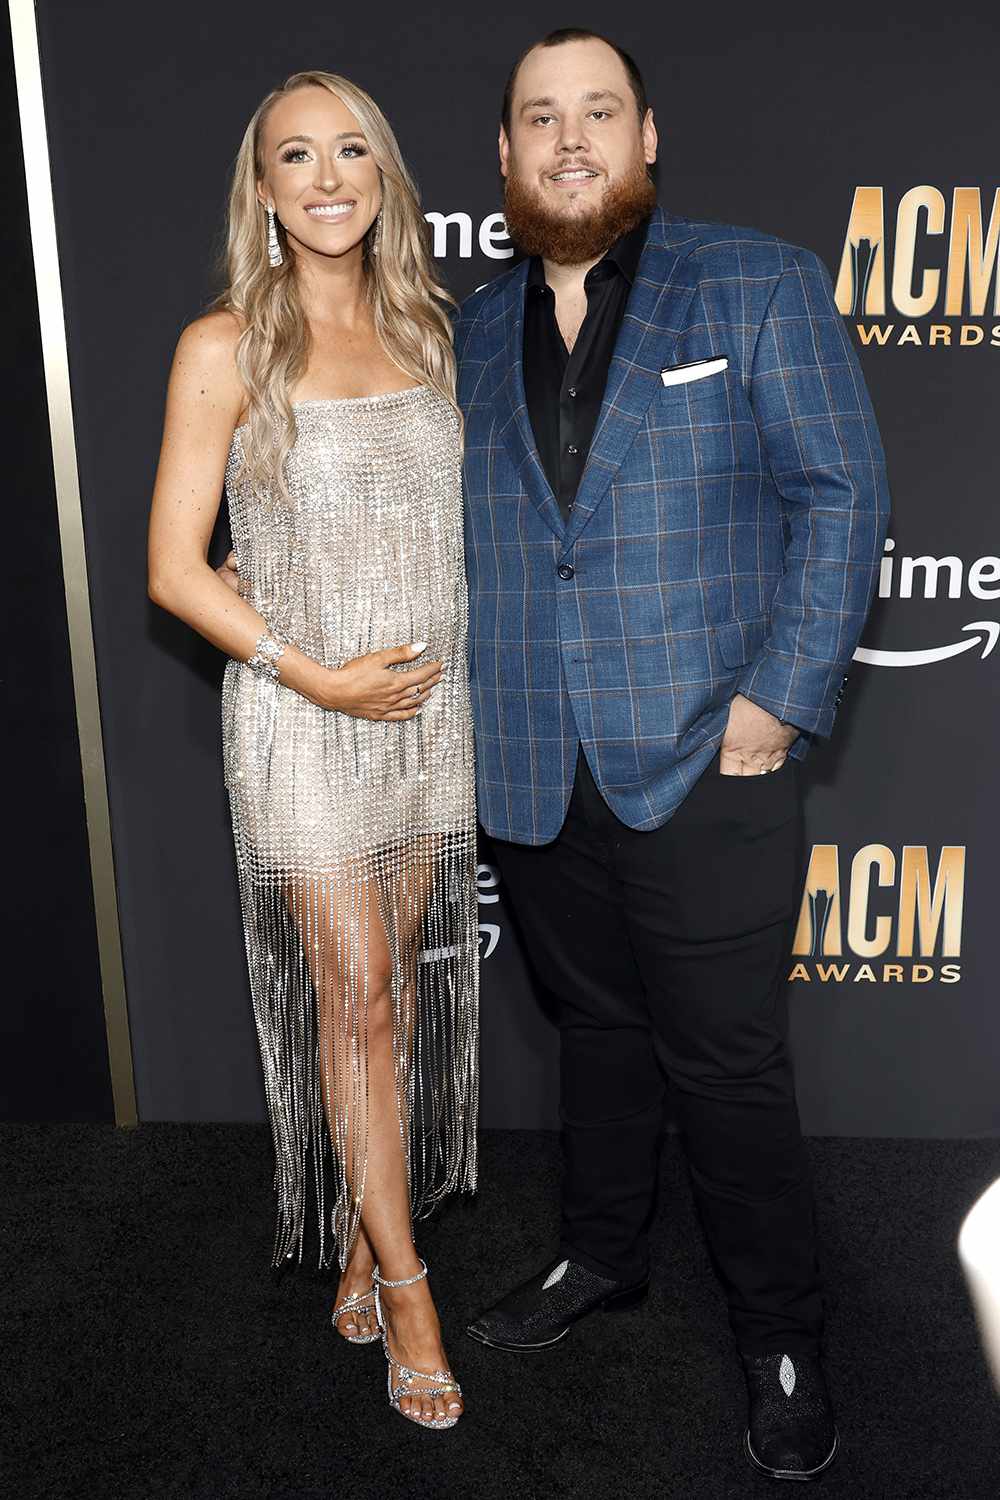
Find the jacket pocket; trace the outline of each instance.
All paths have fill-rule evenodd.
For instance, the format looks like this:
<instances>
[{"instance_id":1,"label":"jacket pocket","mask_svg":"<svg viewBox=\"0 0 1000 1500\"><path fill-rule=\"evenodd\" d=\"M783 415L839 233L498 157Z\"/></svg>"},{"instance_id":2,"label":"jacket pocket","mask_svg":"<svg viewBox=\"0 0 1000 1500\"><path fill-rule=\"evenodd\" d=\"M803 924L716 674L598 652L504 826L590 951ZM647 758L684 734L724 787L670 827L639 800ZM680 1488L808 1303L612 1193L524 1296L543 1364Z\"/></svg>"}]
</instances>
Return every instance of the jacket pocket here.
<instances>
[{"instance_id":1,"label":"jacket pocket","mask_svg":"<svg viewBox=\"0 0 1000 1500\"><path fill-rule=\"evenodd\" d=\"M735 669L750 661L757 655L763 642L768 623L766 616L760 616L747 619L734 619L715 626L714 633L720 657L727 667Z\"/></svg>"}]
</instances>

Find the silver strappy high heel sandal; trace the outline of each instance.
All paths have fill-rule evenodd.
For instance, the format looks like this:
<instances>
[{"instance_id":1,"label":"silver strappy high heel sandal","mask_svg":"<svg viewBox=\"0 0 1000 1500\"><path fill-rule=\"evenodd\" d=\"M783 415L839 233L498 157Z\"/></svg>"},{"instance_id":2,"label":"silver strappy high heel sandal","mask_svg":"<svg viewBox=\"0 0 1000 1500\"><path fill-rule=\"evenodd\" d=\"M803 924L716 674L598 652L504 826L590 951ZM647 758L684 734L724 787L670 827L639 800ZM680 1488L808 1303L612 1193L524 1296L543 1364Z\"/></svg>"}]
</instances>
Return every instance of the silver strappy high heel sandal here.
<instances>
[{"instance_id":1,"label":"silver strappy high heel sandal","mask_svg":"<svg viewBox=\"0 0 1000 1500\"><path fill-rule=\"evenodd\" d=\"M332 1328L339 1333L338 1321L346 1312L367 1312L375 1311L378 1324L375 1330L364 1334L350 1335L342 1335L348 1343L362 1345L372 1343L379 1339L382 1334L381 1318L378 1310L377 1289L373 1281L371 1290L367 1292L347 1294L334 1308L331 1317Z\"/></svg>"},{"instance_id":2,"label":"silver strappy high heel sandal","mask_svg":"<svg viewBox=\"0 0 1000 1500\"><path fill-rule=\"evenodd\" d=\"M388 1365L388 1390L389 1404L405 1418L428 1430L442 1430L455 1426L459 1416L434 1417L428 1420L401 1410L400 1401L405 1396L428 1396L432 1398L454 1393L461 1396L461 1388L450 1371L417 1371L404 1366L391 1354L388 1345L386 1320L383 1316L379 1291L380 1287L396 1288L408 1286L426 1278L428 1273L426 1262L421 1259L421 1271L414 1276L398 1280L390 1280L382 1277L376 1264L372 1274L375 1296L376 1314L380 1325L383 1349ZM432 1386L411 1388L414 1380L429 1380L437 1383Z\"/></svg>"}]
</instances>

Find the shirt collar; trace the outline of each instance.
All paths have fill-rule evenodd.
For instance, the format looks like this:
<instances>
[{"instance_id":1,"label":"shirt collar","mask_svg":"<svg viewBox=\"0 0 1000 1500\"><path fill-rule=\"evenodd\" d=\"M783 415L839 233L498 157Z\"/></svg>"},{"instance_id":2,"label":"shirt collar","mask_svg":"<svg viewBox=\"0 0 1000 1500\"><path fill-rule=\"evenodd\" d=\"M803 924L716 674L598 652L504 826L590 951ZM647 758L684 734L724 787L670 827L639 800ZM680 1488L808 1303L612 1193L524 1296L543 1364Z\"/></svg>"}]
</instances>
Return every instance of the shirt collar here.
<instances>
[{"instance_id":1,"label":"shirt collar","mask_svg":"<svg viewBox=\"0 0 1000 1500\"><path fill-rule=\"evenodd\" d=\"M631 285L634 281L646 240L650 222L648 217L633 229L620 237L610 248L600 265L613 264Z\"/></svg>"},{"instance_id":2,"label":"shirt collar","mask_svg":"<svg viewBox=\"0 0 1000 1500\"><path fill-rule=\"evenodd\" d=\"M604 279L617 272L623 276L629 285L633 284L648 232L650 220L648 218L614 242L605 255L587 274L586 281ZM530 259L526 285L528 289L546 290L543 260L537 256Z\"/></svg>"}]
</instances>

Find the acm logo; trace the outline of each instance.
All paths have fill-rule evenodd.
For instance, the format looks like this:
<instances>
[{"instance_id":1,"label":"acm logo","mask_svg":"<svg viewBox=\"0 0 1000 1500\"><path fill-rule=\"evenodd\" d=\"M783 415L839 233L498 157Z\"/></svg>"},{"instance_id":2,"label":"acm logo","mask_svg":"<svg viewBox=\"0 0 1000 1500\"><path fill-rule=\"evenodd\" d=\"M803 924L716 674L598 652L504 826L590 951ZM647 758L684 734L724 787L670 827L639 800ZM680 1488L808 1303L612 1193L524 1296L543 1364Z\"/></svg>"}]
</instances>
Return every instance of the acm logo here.
<instances>
[{"instance_id":1,"label":"acm logo","mask_svg":"<svg viewBox=\"0 0 1000 1500\"><path fill-rule=\"evenodd\" d=\"M857 332L864 345L910 345L922 347L1000 347L1000 323L986 328L975 322L933 322L921 328L914 319L1000 317L1000 188L994 194L989 223L984 227L982 194L978 187L954 187L950 203L936 186L919 185L903 194L896 207L894 241L887 241L885 192L882 186L858 186L855 190L836 285L836 301L840 313L857 320ZM906 323L865 323L863 319L891 317L893 309Z\"/></svg>"},{"instance_id":2,"label":"acm logo","mask_svg":"<svg viewBox=\"0 0 1000 1500\"><path fill-rule=\"evenodd\" d=\"M846 870L837 844L816 844L812 849L793 947L792 981L894 983L959 982L966 861L966 846L942 846L933 875L928 845L904 845L899 856L887 845L872 843L857 850Z\"/></svg>"}]
</instances>

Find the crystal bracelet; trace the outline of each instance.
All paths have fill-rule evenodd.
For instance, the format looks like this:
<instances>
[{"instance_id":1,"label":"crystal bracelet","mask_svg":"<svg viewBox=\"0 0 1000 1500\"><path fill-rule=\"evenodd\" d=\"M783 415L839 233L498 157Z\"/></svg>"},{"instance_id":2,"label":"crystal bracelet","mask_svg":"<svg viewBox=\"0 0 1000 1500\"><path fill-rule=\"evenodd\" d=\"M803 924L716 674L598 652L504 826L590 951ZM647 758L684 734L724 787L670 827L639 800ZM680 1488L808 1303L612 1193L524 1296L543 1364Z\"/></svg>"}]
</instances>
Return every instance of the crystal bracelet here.
<instances>
[{"instance_id":1,"label":"crystal bracelet","mask_svg":"<svg viewBox=\"0 0 1000 1500\"><path fill-rule=\"evenodd\" d=\"M285 645L269 631L260 636L256 643L253 655L245 662L251 670L273 682L281 679L276 663L285 650Z\"/></svg>"}]
</instances>

